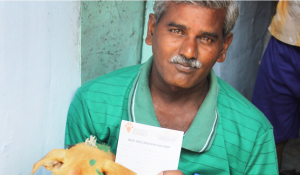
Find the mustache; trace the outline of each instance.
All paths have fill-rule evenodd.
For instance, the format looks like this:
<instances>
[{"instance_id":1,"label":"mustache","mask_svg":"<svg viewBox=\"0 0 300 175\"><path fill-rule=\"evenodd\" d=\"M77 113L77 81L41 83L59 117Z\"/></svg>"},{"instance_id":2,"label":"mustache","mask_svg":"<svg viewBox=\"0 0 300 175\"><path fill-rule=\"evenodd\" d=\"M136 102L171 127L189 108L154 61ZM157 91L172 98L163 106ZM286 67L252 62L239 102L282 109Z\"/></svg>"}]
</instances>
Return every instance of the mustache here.
<instances>
[{"instance_id":1,"label":"mustache","mask_svg":"<svg viewBox=\"0 0 300 175\"><path fill-rule=\"evenodd\" d=\"M202 66L201 62L195 59L196 58L188 59L186 57L182 55L177 55L175 56L171 59L172 64L173 63L178 64L186 64L193 68L195 68L200 69Z\"/></svg>"}]
</instances>

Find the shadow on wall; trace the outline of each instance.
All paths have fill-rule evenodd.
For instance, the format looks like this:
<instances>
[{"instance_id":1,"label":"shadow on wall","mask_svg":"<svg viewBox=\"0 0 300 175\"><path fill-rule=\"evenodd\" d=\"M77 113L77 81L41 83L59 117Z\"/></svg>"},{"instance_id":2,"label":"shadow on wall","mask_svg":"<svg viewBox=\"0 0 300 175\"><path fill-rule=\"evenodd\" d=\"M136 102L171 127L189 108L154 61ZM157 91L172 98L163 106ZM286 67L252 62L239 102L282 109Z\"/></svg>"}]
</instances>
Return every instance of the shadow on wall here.
<instances>
[{"instance_id":1,"label":"shadow on wall","mask_svg":"<svg viewBox=\"0 0 300 175\"><path fill-rule=\"evenodd\" d=\"M265 41L267 30L271 20L271 13L272 1L239 1L240 9L240 15L236 24L232 32L234 35L232 43L229 48L225 62L221 63L216 63L214 69L217 75L221 78L227 82L237 90L249 100L251 100L259 66L259 63L261 59L263 54Z\"/></svg>"}]
</instances>

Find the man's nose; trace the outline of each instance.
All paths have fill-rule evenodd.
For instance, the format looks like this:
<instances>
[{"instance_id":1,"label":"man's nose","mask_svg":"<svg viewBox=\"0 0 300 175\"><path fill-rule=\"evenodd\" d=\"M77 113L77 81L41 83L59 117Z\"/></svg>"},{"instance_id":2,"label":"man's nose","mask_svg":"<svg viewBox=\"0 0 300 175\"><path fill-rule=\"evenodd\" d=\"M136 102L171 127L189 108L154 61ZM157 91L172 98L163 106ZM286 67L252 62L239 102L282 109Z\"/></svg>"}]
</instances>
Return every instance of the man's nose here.
<instances>
[{"instance_id":1,"label":"man's nose","mask_svg":"<svg viewBox=\"0 0 300 175\"><path fill-rule=\"evenodd\" d=\"M198 53L197 44L197 40L195 38L187 37L186 37L183 42L181 47L179 51L180 53L178 54L184 55L187 59L196 58L197 58Z\"/></svg>"}]
</instances>

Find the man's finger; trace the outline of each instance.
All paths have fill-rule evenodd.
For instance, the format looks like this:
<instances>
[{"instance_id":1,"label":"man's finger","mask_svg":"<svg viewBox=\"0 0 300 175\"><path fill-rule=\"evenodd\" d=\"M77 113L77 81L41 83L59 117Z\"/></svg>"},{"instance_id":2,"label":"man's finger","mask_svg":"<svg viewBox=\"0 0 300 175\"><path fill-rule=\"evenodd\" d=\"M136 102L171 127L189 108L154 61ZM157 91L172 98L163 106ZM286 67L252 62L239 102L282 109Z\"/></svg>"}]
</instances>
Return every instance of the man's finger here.
<instances>
[{"instance_id":1,"label":"man's finger","mask_svg":"<svg viewBox=\"0 0 300 175\"><path fill-rule=\"evenodd\" d=\"M171 170L167 171L164 171L159 173L158 175L185 175L181 172L183 171L177 170Z\"/></svg>"}]
</instances>

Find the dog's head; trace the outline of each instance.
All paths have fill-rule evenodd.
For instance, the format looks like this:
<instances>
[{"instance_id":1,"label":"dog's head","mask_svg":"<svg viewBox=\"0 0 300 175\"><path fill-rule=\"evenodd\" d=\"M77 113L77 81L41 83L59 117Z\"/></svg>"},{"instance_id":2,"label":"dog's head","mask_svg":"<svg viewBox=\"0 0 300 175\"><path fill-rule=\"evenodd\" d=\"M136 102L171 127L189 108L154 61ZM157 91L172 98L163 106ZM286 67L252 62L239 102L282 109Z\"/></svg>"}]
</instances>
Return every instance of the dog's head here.
<instances>
[{"instance_id":1,"label":"dog's head","mask_svg":"<svg viewBox=\"0 0 300 175\"><path fill-rule=\"evenodd\" d=\"M84 143L80 143L66 150L64 149L55 149L49 152L46 156L36 163L34 165L31 174L35 173L42 165L48 170L52 171L54 175L116 175L121 174L135 175L137 174L126 168L121 165L114 162L116 156L107 149L101 150L96 147L89 146Z\"/></svg>"}]
</instances>

